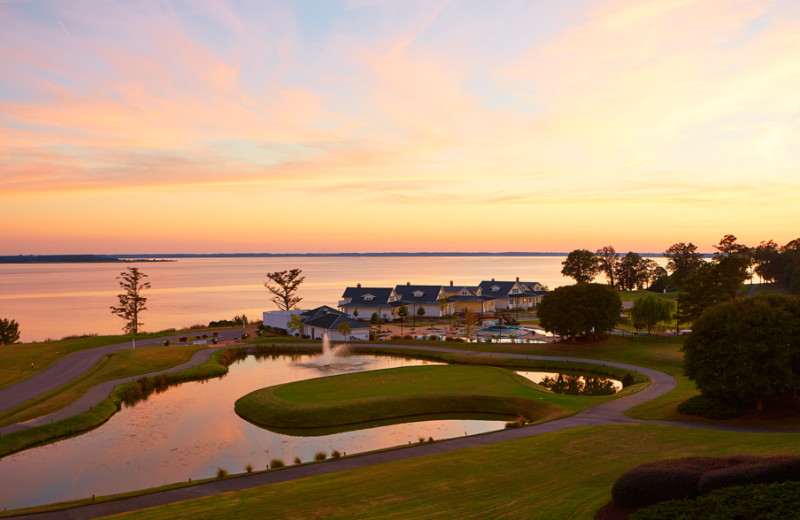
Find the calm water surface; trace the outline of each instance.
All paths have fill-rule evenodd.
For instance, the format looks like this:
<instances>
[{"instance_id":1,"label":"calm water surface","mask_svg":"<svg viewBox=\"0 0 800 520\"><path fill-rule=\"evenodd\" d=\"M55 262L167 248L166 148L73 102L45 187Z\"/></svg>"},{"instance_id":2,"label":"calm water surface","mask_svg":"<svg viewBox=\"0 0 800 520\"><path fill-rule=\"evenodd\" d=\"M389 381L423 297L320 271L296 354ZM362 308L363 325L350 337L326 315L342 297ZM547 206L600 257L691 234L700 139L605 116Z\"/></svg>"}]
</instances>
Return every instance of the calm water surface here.
<instances>
[{"instance_id":1,"label":"calm water surface","mask_svg":"<svg viewBox=\"0 0 800 520\"><path fill-rule=\"evenodd\" d=\"M121 332L122 320L110 313L109 306L118 304L115 296L120 292L116 277L128 266L138 266L147 276L152 288L146 292L148 309L143 316L144 330L154 331L231 318L240 313L259 320L263 311L276 309L263 285L267 272L300 267L306 278L300 289L301 307L312 308L321 305L336 305L345 288L360 283L365 286L393 286L405 283L447 285L451 280L457 285L475 285L487 279L537 281L552 288L571 283L560 274L562 257L283 257L279 258L211 258L181 259L176 262L145 262L126 264L0 264L0 316L20 322L22 341L38 341L75 334L116 334Z\"/></svg>"},{"instance_id":2,"label":"calm water surface","mask_svg":"<svg viewBox=\"0 0 800 520\"><path fill-rule=\"evenodd\" d=\"M279 458L290 465L296 456L303 461L311 461L315 452L337 450L349 454L417 442L420 437L442 439L503 429L504 421L443 420L401 424L317 437L297 437L270 432L253 425L237 416L234 411L234 400L256 389L276 384L334 374L330 371L304 365L314 356L285 356L257 359L251 356L231 366L228 375L220 379L181 384L132 407L125 407L102 426L85 434L3 458L0 462L0 508L14 508L141 489L164 484L214 476L218 467L240 474L248 463L261 470L273 458ZM356 370L367 370L436 363L387 357L358 356L365 363Z\"/></svg>"}]
</instances>

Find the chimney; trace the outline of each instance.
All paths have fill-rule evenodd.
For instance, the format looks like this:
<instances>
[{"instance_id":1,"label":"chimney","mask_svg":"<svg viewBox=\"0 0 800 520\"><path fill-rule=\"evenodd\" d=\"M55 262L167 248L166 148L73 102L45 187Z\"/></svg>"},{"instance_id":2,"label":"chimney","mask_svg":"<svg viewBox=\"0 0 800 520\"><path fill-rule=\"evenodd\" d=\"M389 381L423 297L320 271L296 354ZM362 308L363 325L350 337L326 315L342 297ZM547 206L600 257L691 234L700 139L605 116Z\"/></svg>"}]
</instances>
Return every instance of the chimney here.
<instances>
[{"instance_id":1,"label":"chimney","mask_svg":"<svg viewBox=\"0 0 800 520\"><path fill-rule=\"evenodd\" d=\"M451 279L450 283L450 287L453 287L453 282Z\"/></svg>"},{"instance_id":2,"label":"chimney","mask_svg":"<svg viewBox=\"0 0 800 520\"><path fill-rule=\"evenodd\" d=\"M361 288L361 283L357 283L357 288Z\"/></svg>"},{"instance_id":3,"label":"chimney","mask_svg":"<svg viewBox=\"0 0 800 520\"><path fill-rule=\"evenodd\" d=\"M495 280L494 276L491 280L493 283Z\"/></svg>"},{"instance_id":4,"label":"chimney","mask_svg":"<svg viewBox=\"0 0 800 520\"><path fill-rule=\"evenodd\" d=\"M407 286L410 286L411 285L409 280L407 283Z\"/></svg>"},{"instance_id":5,"label":"chimney","mask_svg":"<svg viewBox=\"0 0 800 520\"><path fill-rule=\"evenodd\" d=\"M517 275L516 280L517 284L519 282L519 278Z\"/></svg>"}]
</instances>

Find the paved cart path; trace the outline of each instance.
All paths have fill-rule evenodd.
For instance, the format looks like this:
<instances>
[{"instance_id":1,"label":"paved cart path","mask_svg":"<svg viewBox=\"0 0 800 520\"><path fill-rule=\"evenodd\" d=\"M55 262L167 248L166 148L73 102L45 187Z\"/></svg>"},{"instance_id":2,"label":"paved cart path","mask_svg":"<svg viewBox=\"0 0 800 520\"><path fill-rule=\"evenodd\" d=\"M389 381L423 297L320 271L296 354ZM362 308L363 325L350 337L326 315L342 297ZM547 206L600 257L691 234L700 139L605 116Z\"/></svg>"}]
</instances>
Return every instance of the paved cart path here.
<instances>
[{"instance_id":1,"label":"paved cart path","mask_svg":"<svg viewBox=\"0 0 800 520\"><path fill-rule=\"evenodd\" d=\"M57 511L14 517L32 520L56 520L96 518L231 491L246 489L272 483L289 481L306 477L331 473L378 464L523 438L577 427L626 423L638 423L672 425L750 432L776 432L772 430L745 429L662 421L642 421L625 416L624 412L633 407L662 395L676 387L677 381L671 376L659 371L623 363L570 357L529 355L509 353L493 353L492 357L545 360L557 359L572 362L582 362L616 367L639 372L648 376L653 381L648 387L636 393L606 402L570 417L541 424L457 438L385 451L354 455L321 463L287 467L279 470L237 476L188 487ZM399 348L422 351L465 353L461 350L432 347L412 347L404 345L380 345L379 348ZM474 353L484 355L488 353Z\"/></svg>"},{"instance_id":2,"label":"paved cart path","mask_svg":"<svg viewBox=\"0 0 800 520\"><path fill-rule=\"evenodd\" d=\"M0 390L0 412L1 412L51 391L77 378L94 367L105 355L121 350L132 349L132 342L125 342L81 351L65 356L47 368L27 378ZM93 388L78 401L54 414L27 423L0 428L0 434L8 433L54 420L70 416L82 412L104 400L115 386L132 378L123 378L112 382L106 382ZM155 372L150 375L180 370L205 361L213 349L198 352L188 363L162 371ZM137 348L163 345L164 340L176 341L180 337L188 336L184 333L179 335L136 341ZM242 335L241 329L219 331L218 342L228 342ZM200 352L206 352L196 359Z\"/></svg>"}]
</instances>

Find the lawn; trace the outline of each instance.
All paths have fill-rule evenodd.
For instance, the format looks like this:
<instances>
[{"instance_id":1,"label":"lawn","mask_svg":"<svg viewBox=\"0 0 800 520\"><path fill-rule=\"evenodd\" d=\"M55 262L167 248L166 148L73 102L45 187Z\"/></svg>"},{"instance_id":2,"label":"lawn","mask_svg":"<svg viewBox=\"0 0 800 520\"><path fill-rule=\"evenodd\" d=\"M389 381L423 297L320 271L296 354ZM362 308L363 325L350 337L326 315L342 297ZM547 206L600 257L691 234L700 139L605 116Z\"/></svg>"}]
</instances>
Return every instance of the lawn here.
<instances>
[{"instance_id":1,"label":"lawn","mask_svg":"<svg viewBox=\"0 0 800 520\"><path fill-rule=\"evenodd\" d=\"M459 413L465 416L491 414L510 419L521 416L537 422L559 418L600 403L606 399L570 396L555 394L523 377L503 368L465 365L407 367L339 375L290 383L257 390L237 400L235 409L239 415L256 424L280 428L323 428L423 415Z\"/></svg>"},{"instance_id":2,"label":"lawn","mask_svg":"<svg viewBox=\"0 0 800 520\"><path fill-rule=\"evenodd\" d=\"M294 519L433 519L448 518L471 519L497 518L516 519L592 519L597 511L610 500L610 487L620 474L639 464L660 459L702 455L752 454L757 455L800 454L800 445L793 434L745 434L680 427L649 425L614 425L580 428L523 439L383 464L213 496L116 516L120 519L158 519L165 518L195 520L225 517L233 519L267 518Z\"/></svg>"},{"instance_id":3,"label":"lawn","mask_svg":"<svg viewBox=\"0 0 800 520\"><path fill-rule=\"evenodd\" d=\"M50 366L65 356L80 351L120 343L130 343L133 335L113 335L111 336L87 336L60 340L8 345L0 347L0 389L32 375ZM148 339L177 333L173 329L156 333L143 333L135 336L137 340ZM33 362L34 368L30 369Z\"/></svg>"},{"instance_id":4,"label":"lawn","mask_svg":"<svg viewBox=\"0 0 800 520\"><path fill-rule=\"evenodd\" d=\"M0 427L25 421L51 413L77 400L88 390L101 382L127 377L133 377L170 368L181 364L189 360L196 351L208 348L207 346L183 345L185 346L155 347L146 347L118 351L106 355L89 371L62 386L32 400L20 404L0 413Z\"/></svg>"}]
</instances>

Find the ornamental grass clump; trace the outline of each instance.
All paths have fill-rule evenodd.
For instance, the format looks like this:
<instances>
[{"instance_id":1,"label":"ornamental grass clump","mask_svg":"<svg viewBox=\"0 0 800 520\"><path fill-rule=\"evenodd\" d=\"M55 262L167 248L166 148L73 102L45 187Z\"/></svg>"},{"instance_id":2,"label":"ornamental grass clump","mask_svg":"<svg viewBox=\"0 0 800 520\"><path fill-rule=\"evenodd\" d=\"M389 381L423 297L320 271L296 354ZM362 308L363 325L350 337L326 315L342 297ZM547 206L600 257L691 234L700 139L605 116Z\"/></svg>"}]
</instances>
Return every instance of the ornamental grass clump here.
<instances>
[{"instance_id":1,"label":"ornamental grass clump","mask_svg":"<svg viewBox=\"0 0 800 520\"><path fill-rule=\"evenodd\" d=\"M246 474L247 473L251 473L253 472L253 468L252 464L248 463L245 467Z\"/></svg>"},{"instance_id":2,"label":"ornamental grass clump","mask_svg":"<svg viewBox=\"0 0 800 520\"><path fill-rule=\"evenodd\" d=\"M327 457L327 453L324 451L317 451L314 456L314 460L318 461L325 460Z\"/></svg>"},{"instance_id":3,"label":"ornamental grass clump","mask_svg":"<svg viewBox=\"0 0 800 520\"><path fill-rule=\"evenodd\" d=\"M293 463L296 465L298 465L302 463L302 461L299 457L295 457Z\"/></svg>"},{"instance_id":4,"label":"ornamental grass clump","mask_svg":"<svg viewBox=\"0 0 800 520\"><path fill-rule=\"evenodd\" d=\"M216 473L216 477L219 478L224 478L228 476L228 471L222 468L218 468Z\"/></svg>"},{"instance_id":5,"label":"ornamental grass clump","mask_svg":"<svg viewBox=\"0 0 800 520\"><path fill-rule=\"evenodd\" d=\"M333 450L331 453L331 458L335 459L339 459L341 457L341 453L337 450Z\"/></svg>"},{"instance_id":6,"label":"ornamental grass clump","mask_svg":"<svg viewBox=\"0 0 800 520\"><path fill-rule=\"evenodd\" d=\"M283 460L279 458L274 458L270 460L270 468L272 469L276 469L285 467L285 464Z\"/></svg>"}]
</instances>

